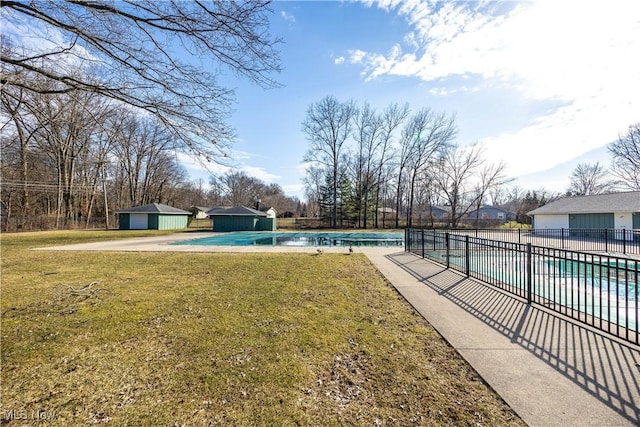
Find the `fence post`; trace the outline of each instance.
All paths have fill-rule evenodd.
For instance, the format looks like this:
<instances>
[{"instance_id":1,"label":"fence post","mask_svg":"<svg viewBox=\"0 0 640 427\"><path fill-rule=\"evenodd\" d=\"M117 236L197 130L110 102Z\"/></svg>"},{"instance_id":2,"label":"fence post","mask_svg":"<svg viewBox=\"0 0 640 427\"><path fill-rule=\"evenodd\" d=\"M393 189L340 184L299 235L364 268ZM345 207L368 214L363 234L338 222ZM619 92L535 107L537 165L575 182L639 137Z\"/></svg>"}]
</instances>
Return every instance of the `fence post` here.
<instances>
[{"instance_id":1,"label":"fence post","mask_svg":"<svg viewBox=\"0 0 640 427\"><path fill-rule=\"evenodd\" d=\"M410 244L409 237L408 228L405 228L405 234L404 238L405 242L405 252L410 252Z\"/></svg>"},{"instance_id":2,"label":"fence post","mask_svg":"<svg viewBox=\"0 0 640 427\"><path fill-rule=\"evenodd\" d=\"M605 252L608 252L608 247L609 233L609 229L605 229Z\"/></svg>"},{"instance_id":3,"label":"fence post","mask_svg":"<svg viewBox=\"0 0 640 427\"><path fill-rule=\"evenodd\" d=\"M425 258L425 237L424 228L422 228L421 233L421 247L422 251L421 252L422 258Z\"/></svg>"},{"instance_id":4,"label":"fence post","mask_svg":"<svg viewBox=\"0 0 640 427\"><path fill-rule=\"evenodd\" d=\"M561 248L564 249L565 249L565 245L564 241L565 235L565 230L563 227L561 230Z\"/></svg>"},{"instance_id":5,"label":"fence post","mask_svg":"<svg viewBox=\"0 0 640 427\"><path fill-rule=\"evenodd\" d=\"M434 254L437 248L436 243L436 231L434 230L431 231L433 243L433 248Z\"/></svg>"},{"instance_id":6,"label":"fence post","mask_svg":"<svg viewBox=\"0 0 640 427\"><path fill-rule=\"evenodd\" d=\"M622 229L623 247L623 254L627 255L626 254L626 244L627 238L626 231L627 231L626 229Z\"/></svg>"},{"instance_id":7,"label":"fence post","mask_svg":"<svg viewBox=\"0 0 640 427\"><path fill-rule=\"evenodd\" d=\"M465 237L465 271L467 278L470 274L470 262L469 255L470 257L469 244L469 237L467 234Z\"/></svg>"},{"instance_id":8,"label":"fence post","mask_svg":"<svg viewBox=\"0 0 640 427\"><path fill-rule=\"evenodd\" d=\"M527 243L527 248L526 257L527 255L526 264L526 275L527 297L527 301L530 305L532 301L532 247L531 243Z\"/></svg>"},{"instance_id":9,"label":"fence post","mask_svg":"<svg viewBox=\"0 0 640 427\"><path fill-rule=\"evenodd\" d=\"M446 232L445 235L445 245L446 251L445 249L446 263L446 268L449 269L450 265L450 236L448 232Z\"/></svg>"}]
</instances>

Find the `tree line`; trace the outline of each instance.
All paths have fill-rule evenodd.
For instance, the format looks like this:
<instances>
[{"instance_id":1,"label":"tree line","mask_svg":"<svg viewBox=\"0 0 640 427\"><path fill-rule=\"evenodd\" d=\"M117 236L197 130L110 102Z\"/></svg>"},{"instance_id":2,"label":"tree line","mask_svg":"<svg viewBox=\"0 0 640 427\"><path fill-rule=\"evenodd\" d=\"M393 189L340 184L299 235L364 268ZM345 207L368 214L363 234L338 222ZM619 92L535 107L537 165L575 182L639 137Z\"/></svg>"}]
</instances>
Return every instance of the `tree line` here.
<instances>
[{"instance_id":1,"label":"tree line","mask_svg":"<svg viewBox=\"0 0 640 427\"><path fill-rule=\"evenodd\" d=\"M302 128L310 144L304 160L309 164L305 182L308 203L314 206L316 214L326 219L328 225L335 227L345 226L345 220L351 225L364 228L384 226L385 216L392 216L396 228L404 224L411 226L427 212L430 206L449 205L451 226L456 226L473 206L479 206L492 191L497 191L511 180L506 177L504 163L491 164L484 159L482 150L478 145L464 147L455 144L457 129L455 115L424 108L412 112L408 104L391 104L379 112L367 103L358 106L353 100L342 102L330 95L309 106Z\"/></svg>"},{"instance_id":2,"label":"tree line","mask_svg":"<svg viewBox=\"0 0 640 427\"><path fill-rule=\"evenodd\" d=\"M287 196L278 184L267 184L240 171L231 169L225 174L213 175L208 187L201 181L191 182L178 154L182 150L158 118L144 116L90 93L73 91L65 94L39 94L22 90L14 92L7 90L0 94L1 110L9 114L10 122L0 136L3 157L0 162L3 230L14 230L80 227L115 225L114 212L120 209L157 202L187 209L192 206L228 206L238 204L253 206L257 195L280 212L300 212L303 208L298 200Z\"/></svg>"},{"instance_id":3,"label":"tree line","mask_svg":"<svg viewBox=\"0 0 640 427\"><path fill-rule=\"evenodd\" d=\"M150 0L129 2L94 1L90 2L28 1L13 0L0 3L0 11L4 32L0 35L1 133L2 213L5 231L11 219L15 229L73 227L88 224L96 215L108 219L107 213L128 206L156 202L185 206L207 202L201 184L190 183L178 155L188 155L204 163L225 163L236 133L227 124L234 93L219 82L225 73L231 73L266 88L280 86L271 76L281 70L278 48L280 40L269 33L269 16L272 12L267 1L237 2L161 2Z\"/></svg>"},{"instance_id":4,"label":"tree line","mask_svg":"<svg viewBox=\"0 0 640 427\"><path fill-rule=\"evenodd\" d=\"M579 164L572 174L570 186L565 193L552 194L545 190L527 191L512 185L513 179L506 176L504 163L490 163L484 156L482 148L477 145L463 146L456 144L457 128L455 115L424 108L412 112L408 104L401 105L394 103L379 111L365 102L360 106L354 100L340 101L333 96L328 96L309 106L301 128L308 139L308 149L304 159L308 165L305 180L305 191L310 212L324 219L326 226L340 227L431 226L436 225L431 211L434 206L444 206L448 209L446 226L456 227L473 212L478 212L483 204L497 206L515 214L519 222L530 223L526 213L561 196L586 195L619 189L640 190L640 124L631 125L627 134L607 146L613 160L609 170L600 165Z\"/></svg>"}]
</instances>

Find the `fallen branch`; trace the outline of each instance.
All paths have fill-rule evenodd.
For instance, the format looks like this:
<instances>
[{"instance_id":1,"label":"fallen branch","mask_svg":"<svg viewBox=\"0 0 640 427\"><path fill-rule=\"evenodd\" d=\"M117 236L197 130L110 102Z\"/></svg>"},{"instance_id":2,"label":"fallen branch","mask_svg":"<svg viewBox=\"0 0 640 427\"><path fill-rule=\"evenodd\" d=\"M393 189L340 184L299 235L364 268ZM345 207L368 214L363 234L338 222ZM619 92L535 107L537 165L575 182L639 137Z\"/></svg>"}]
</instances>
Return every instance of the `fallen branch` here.
<instances>
[{"instance_id":1,"label":"fallen branch","mask_svg":"<svg viewBox=\"0 0 640 427\"><path fill-rule=\"evenodd\" d=\"M97 294L97 293L106 290L101 288L93 288L94 285L97 285L101 282L95 281L83 287L77 289L69 285L62 284L58 285L67 289L63 292L73 296L91 296Z\"/></svg>"}]
</instances>

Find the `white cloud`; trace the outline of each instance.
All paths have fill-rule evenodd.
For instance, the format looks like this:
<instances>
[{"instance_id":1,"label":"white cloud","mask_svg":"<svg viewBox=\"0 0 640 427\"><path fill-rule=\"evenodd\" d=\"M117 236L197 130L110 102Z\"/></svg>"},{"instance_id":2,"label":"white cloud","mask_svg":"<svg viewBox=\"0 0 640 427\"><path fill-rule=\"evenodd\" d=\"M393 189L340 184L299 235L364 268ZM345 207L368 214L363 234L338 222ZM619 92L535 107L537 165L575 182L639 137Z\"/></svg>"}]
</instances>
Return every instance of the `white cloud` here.
<instances>
[{"instance_id":1,"label":"white cloud","mask_svg":"<svg viewBox=\"0 0 640 427\"><path fill-rule=\"evenodd\" d=\"M296 22L296 20L295 16L290 14L285 11L281 11L281 17L285 20L294 23Z\"/></svg>"},{"instance_id":2,"label":"white cloud","mask_svg":"<svg viewBox=\"0 0 640 427\"><path fill-rule=\"evenodd\" d=\"M238 170L244 172L249 176L256 178L268 184L279 181L282 177L268 172L262 167L251 166L240 160L246 160L250 158L250 154L239 151L234 151L233 160L229 160L229 164L222 164L213 162L205 164L184 153L177 153L176 157L181 164L184 165L192 176L199 176L215 174L216 175L222 175L234 170Z\"/></svg>"},{"instance_id":3,"label":"white cloud","mask_svg":"<svg viewBox=\"0 0 640 427\"><path fill-rule=\"evenodd\" d=\"M246 173L250 176L258 179L268 184L273 183L281 179L279 175L272 174L268 172L262 167L258 167L247 165L243 165L238 168L242 171Z\"/></svg>"},{"instance_id":4,"label":"white cloud","mask_svg":"<svg viewBox=\"0 0 640 427\"><path fill-rule=\"evenodd\" d=\"M334 61L335 64L343 64L345 62L345 58L342 56L335 58Z\"/></svg>"},{"instance_id":5,"label":"white cloud","mask_svg":"<svg viewBox=\"0 0 640 427\"><path fill-rule=\"evenodd\" d=\"M457 76L477 76L488 88L492 85L513 89L522 100L551 101L562 106L536 116L531 125L513 132L496 135L482 141L491 157L505 159L513 173L522 174L548 167L614 140L629 125L640 120L638 101L640 97L640 68L634 63L640 48L640 1L594 2L548 1L516 3L502 2L482 2L446 3L418 0L404 2L386 1L369 3L406 18L409 28L403 40L394 41L387 53L351 50L352 63L362 63L367 80L385 75L414 76L429 82L438 82L431 92L442 95L456 91L446 79Z\"/></svg>"},{"instance_id":6,"label":"white cloud","mask_svg":"<svg viewBox=\"0 0 640 427\"><path fill-rule=\"evenodd\" d=\"M367 56L367 53L364 51L356 49L357 50L350 50L349 52L350 56L349 61L353 64L362 63L363 59Z\"/></svg>"},{"instance_id":7,"label":"white cloud","mask_svg":"<svg viewBox=\"0 0 640 427\"><path fill-rule=\"evenodd\" d=\"M289 185L282 185L283 190L286 195L298 197L299 199L303 199L304 198L304 194L305 188L304 184L291 184Z\"/></svg>"}]
</instances>

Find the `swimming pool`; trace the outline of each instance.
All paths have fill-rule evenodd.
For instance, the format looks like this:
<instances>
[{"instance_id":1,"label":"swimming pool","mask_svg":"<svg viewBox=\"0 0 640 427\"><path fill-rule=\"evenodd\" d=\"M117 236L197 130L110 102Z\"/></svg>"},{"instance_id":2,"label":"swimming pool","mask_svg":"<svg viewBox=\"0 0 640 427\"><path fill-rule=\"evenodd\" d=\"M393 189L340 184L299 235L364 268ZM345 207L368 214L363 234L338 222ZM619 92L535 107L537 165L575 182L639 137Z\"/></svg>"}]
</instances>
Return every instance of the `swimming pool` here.
<instances>
[{"instance_id":1,"label":"swimming pool","mask_svg":"<svg viewBox=\"0 0 640 427\"><path fill-rule=\"evenodd\" d=\"M277 232L266 231L262 232L232 232L214 235L207 237L171 243L175 245L207 245L230 246L305 246L309 247L352 246L383 247L395 246L402 247L404 243L404 234L400 232Z\"/></svg>"}]
</instances>

